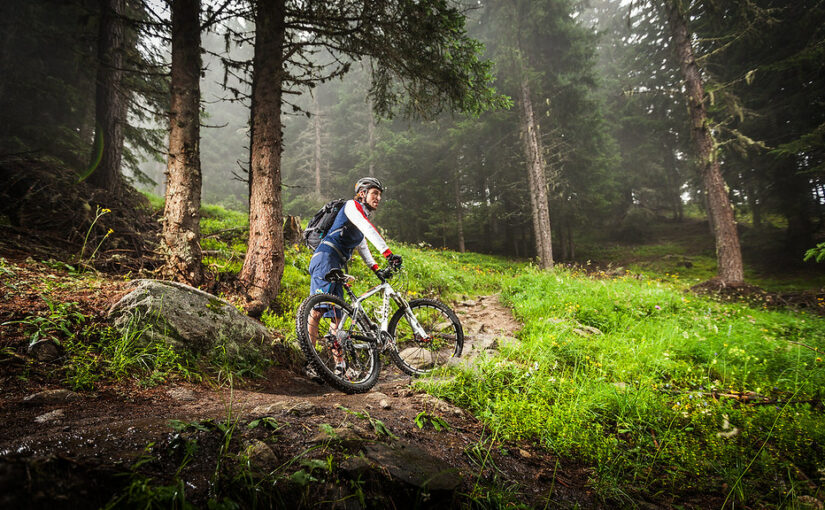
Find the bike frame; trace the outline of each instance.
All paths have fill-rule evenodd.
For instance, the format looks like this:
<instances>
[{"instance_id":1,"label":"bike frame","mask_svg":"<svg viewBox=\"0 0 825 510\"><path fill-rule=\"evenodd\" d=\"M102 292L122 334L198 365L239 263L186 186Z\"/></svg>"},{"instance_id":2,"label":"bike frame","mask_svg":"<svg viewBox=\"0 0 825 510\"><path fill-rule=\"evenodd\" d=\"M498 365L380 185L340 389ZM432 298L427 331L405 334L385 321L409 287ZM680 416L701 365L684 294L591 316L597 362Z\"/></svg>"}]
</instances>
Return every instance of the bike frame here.
<instances>
[{"instance_id":1,"label":"bike frame","mask_svg":"<svg viewBox=\"0 0 825 510\"><path fill-rule=\"evenodd\" d=\"M395 301L398 307L403 310L415 334L424 337L428 335L412 313L408 303L400 294L395 291L387 281L382 281L380 285L374 286L357 297L352 290L349 282L345 283L344 287L352 300L353 314L350 329L354 327L357 322L359 313L363 315L373 331L376 326L362 305L364 301L377 294L382 292L382 303L378 313L379 323L377 327L379 333L388 333L388 327L390 316L390 300ZM387 348L380 334L376 339L382 348ZM393 336L390 341L396 342ZM355 278L347 275L351 280Z\"/></svg>"}]
</instances>

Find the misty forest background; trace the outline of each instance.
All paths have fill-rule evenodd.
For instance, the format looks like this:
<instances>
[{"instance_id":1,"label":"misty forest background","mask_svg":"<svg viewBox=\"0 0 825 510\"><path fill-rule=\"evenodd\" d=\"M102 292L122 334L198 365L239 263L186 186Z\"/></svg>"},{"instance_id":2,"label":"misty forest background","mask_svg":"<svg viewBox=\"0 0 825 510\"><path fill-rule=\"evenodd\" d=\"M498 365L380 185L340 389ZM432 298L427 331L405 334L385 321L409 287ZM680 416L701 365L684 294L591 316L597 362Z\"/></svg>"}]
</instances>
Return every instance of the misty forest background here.
<instances>
[{"instance_id":1,"label":"misty forest background","mask_svg":"<svg viewBox=\"0 0 825 510\"><path fill-rule=\"evenodd\" d=\"M707 218L708 192L704 164L716 163L724 181L720 186L732 206L746 263L767 268L800 266L806 253L814 260L825 230L823 39L825 8L820 1L785 2L770 0L747 2L672 1L646 2L548 0L539 2L474 2L432 5L455 7L467 17L464 26L448 28L484 43L473 50L492 63L487 99L471 106L420 108L426 88L393 88L391 73L380 73L383 54L339 46L316 20L301 26L301 15L287 10L288 38L295 47L281 91L283 139L280 172L283 214L308 217L329 199L349 196L355 179L372 174L386 183L387 191L376 221L392 240L539 260L546 267L557 261L584 261L596 247L615 241L638 243L649 239L654 221L680 223ZM100 98L100 2L79 0L71 2L5 2L2 8L0 153L4 158L29 157L58 162L82 175L92 170L101 141ZM201 5L200 154L202 201L245 211L249 206L250 119L256 11L240 1ZM114 87L127 112L116 123L122 130L122 175L137 188L164 195L167 169L171 11L165 3L120 1L124 18L119 81ZM686 104L686 77L677 42L674 15L679 15L700 74L702 118ZM538 133L542 187L531 172L529 132ZM709 154L696 153L697 128L708 134ZM552 252L542 253L537 231L552 231ZM537 223L541 204L546 204L547 225ZM461 94L472 96L475 70ZM529 128L524 105L530 106L535 125ZM418 72L413 65L395 74Z\"/></svg>"}]
</instances>

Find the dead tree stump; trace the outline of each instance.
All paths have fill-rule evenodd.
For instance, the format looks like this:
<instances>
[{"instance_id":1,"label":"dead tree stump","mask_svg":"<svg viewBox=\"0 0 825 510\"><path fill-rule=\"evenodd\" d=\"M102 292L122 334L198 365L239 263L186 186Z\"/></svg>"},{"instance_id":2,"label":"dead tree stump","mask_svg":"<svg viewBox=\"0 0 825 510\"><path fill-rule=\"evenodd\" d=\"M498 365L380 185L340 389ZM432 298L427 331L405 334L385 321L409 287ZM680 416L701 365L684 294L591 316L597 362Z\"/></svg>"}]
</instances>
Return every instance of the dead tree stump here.
<instances>
[{"instance_id":1,"label":"dead tree stump","mask_svg":"<svg viewBox=\"0 0 825 510\"><path fill-rule=\"evenodd\" d=\"M301 244L303 231L301 225L300 216L286 216L283 228L284 245Z\"/></svg>"}]
</instances>

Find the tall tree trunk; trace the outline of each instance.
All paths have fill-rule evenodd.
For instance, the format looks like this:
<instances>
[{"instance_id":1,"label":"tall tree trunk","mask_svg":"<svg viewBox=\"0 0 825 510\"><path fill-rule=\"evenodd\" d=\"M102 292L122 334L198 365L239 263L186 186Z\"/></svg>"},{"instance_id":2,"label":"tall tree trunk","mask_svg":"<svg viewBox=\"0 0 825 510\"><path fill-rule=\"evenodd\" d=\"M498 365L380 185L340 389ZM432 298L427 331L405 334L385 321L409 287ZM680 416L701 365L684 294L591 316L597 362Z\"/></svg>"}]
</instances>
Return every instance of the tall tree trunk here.
<instances>
[{"instance_id":1,"label":"tall tree trunk","mask_svg":"<svg viewBox=\"0 0 825 510\"><path fill-rule=\"evenodd\" d=\"M456 205L457 219L458 248L460 253L465 253L465 244L463 222L463 210L460 189L460 168L457 164L454 189L454 196Z\"/></svg>"},{"instance_id":2,"label":"tall tree trunk","mask_svg":"<svg viewBox=\"0 0 825 510\"><path fill-rule=\"evenodd\" d=\"M787 221L785 248L788 252L800 254L816 243L813 239L814 225L812 220L814 208L814 188L811 182L811 176L799 173L796 157L776 158L772 194L778 203L781 212Z\"/></svg>"},{"instance_id":3,"label":"tall tree trunk","mask_svg":"<svg viewBox=\"0 0 825 510\"><path fill-rule=\"evenodd\" d=\"M321 136L320 113L320 108L317 96L317 92L312 94L313 104L314 147L314 155L313 159L314 163L315 193L319 198L321 195Z\"/></svg>"},{"instance_id":4,"label":"tall tree trunk","mask_svg":"<svg viewBox=\"0 0 825 510\"><path fill-rule=\"evenodd\" d=\"M125 0L101 0L101 17L98 38L98 65L96 83L96 105L95 116L96 124L95 147L92 152L92 172L87 181L95 186L116 194L120 192L122 187L121 165L124 136L123 127L126 115L126 103L121 86L123 77L124 45L125 38L123 16L125 9ZM102 144L102 153L98 162L99 149Z\"/></svg>"},{"instance_id":5,"label":"tall tree trunk","mask_svg":"<svg viewBox=\"0 0 825 510\"><path fill-rule=\"evenodd\" d=\"M249 238L248 249L239 278L247 293L246 311L253 316L259 316L278 293L284 266L281 189L282 126L281 118L282 96L285 24L285 0L259 0L257 4L256 35L253 69L250 155Z\"/></svg>"},{"instance_id":6,"label":"tall tree trunk","mask_svg":"<svg viewBox=\"0 0 825 510\"><path fill-rule=\"evenodd\" d=\"M201 283L202 277L200 238L201 172L199 152L199 118L200 96L199 81L201 69L200 46L200 0L174 0L171 5L172 15L172 51L169 149L167 168L163 236L166 259L164 275L168 278L194 285Z\"/></svg>"},{"instance_id":7,"label":"tall tree trunk","mask_svg":"<svg viewBox=\"0 0 825 510\"><path fill-rule=\"evenodd\" d=\"M525 72L521 80L520 109L524 141L525 158L527 162L528 184L531 189L531 203L533 210L533 221L535 233L536 247L540 267L544 269L553 268L553 260L551 238L551 226L550 222L544 159L541 139L540 128L535 119L529 85Z\"/></svg>"},{"instance_id":8,"label":"tall tree trunk","mask_svg":"<svg viewBox=\"0 0 825 510\"><path fill-rule=\"evenodd\" d=\"M752 216L752 227L757 230L762 228L762 214L761 202L758 196L755 171L750 170L743 180L743 184L747 197L748 206Z\"/></svg>"},{"instance_id":9,"label":"tall tree trunk","mask_svg":"<svg viewBox=\"0 0 825 510\"><path fill-rule=\"evenodd\" d=\"M665 171L667 183L667 193L675 220L681 222L683 219L683 207L680 190L681 186L681 182L678 167L675 144L671 137L665 137L666 161L666 167Z\"/></svg>"},{"instance_id":10,"label":"tall tree trunk","mask_svg":"<svg viewBox=\"0 0 825 510\"><path fill-rule=\"evenodd\" d=\"M369 176L374 176L374 157L376 138L376 121L374 112L372 99L368 95L368 114L369 114L368 131L369 164L368 173Z\"/></svg>"},{"instance_id":11,"label":"tall tree trunk","mask_svg":"<svg viewBox=\"0 0 825 510\"><path fill-rule=\"evenodd\" d=\"M732 205L728 196L726 184L721 173L719 162L715 153L714 143L708 125L708 119L704 101L704 93L701 75L695 60L686 21L679 7L679 2L672 0L668 3L668 13L672 37L684 80L691 124L691 133L706 193L710 223L715 236L719 279L725 283L735 283L744 281L742 255Z\"/></svg>"}]
</instances>

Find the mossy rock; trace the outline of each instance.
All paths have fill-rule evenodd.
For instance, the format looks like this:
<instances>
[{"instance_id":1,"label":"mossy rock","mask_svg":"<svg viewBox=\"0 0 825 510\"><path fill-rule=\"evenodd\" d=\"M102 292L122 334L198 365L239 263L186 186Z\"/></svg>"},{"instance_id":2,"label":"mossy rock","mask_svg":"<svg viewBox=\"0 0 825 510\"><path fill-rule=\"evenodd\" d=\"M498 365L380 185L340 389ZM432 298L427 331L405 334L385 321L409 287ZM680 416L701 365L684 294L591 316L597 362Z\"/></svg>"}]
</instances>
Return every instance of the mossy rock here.
<instances>
[{"instance_id":1,"label":"mossy rock","mask_svg":"<svg viewBox=\"0 0 825 510\"><path fill-rule=\"evenodd\" d=\"M136 280L133 284L136 288L120 300L109 310L109 316L115 328L125 335L135 335L142 342L163 342L178 350L212 359L237 363L253 363L270 356L274 339L270 332L260 323L238 311L232 304L215 296L195 288L175 282L156 280Z\"/></svg>"}]
</instances>

